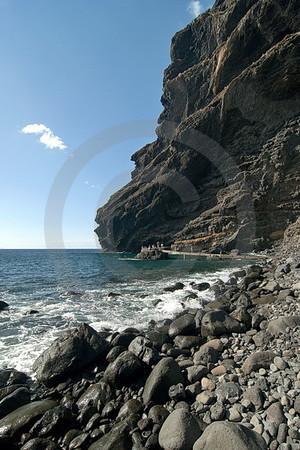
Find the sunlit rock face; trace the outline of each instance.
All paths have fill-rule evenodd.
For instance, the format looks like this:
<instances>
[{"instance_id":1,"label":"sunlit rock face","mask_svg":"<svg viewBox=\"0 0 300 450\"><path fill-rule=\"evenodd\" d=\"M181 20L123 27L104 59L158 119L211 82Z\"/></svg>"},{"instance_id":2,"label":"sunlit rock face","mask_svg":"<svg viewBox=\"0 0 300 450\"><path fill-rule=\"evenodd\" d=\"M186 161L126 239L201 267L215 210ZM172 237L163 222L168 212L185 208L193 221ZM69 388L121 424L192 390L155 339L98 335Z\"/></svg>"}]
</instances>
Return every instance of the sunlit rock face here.
<instances>
[{"instance_id":1,"label":"sunlit rock face","mask_svg":"<svg viewBox=\"0 0 300 450\"><path fill-rule=\"evenodd\" d=\"M212 9L199 16L173 37L171 47L171 65L165 70L162 102L164 109L159 118L156 141L143 147L131 157L136 166L129 183L113 195L107 203L97 211L96 221L98 225L96 232L104 251L138 251L141 245L153 244L158 241L167 245L176 242L176 247L215 251L228 251L236 248L243 251L266 248L282 238L284 231L299 215L300 204L299 183L300 138L299 134L300 74L299 0L218 0Z\"/></svg>"}]
</instances>

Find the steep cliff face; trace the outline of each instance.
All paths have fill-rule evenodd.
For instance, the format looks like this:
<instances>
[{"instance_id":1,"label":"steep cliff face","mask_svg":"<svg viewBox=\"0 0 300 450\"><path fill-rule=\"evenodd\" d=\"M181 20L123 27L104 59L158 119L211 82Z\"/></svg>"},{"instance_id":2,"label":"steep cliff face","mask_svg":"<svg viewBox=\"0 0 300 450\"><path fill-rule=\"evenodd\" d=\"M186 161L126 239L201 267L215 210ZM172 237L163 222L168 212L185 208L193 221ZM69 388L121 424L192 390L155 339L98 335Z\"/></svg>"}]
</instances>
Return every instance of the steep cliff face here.
<instances>
[{"instance_id":1,"label":"steep cliff face","mask_svg":"<svg viewBox=\"0 0 300 450\"><path fill-rule=\"evenodd\" d=\"M174 36L171 46L171 65L165 70L162 102L164 109L159 118L156 141L144 147L132 156L136 166L130 183L112 196L106 205L98 210L96 220L98 226L96 232L105 251L136 251L141 246L159 241L168 244L176 242L178 246L192 245L194 249L227 250L235 249L248 250L265 248L282 237L287 226L298 218L300 209L300 35L299 0L218 0L212 9L201 15Z\"/></svg>"}]
</instances>

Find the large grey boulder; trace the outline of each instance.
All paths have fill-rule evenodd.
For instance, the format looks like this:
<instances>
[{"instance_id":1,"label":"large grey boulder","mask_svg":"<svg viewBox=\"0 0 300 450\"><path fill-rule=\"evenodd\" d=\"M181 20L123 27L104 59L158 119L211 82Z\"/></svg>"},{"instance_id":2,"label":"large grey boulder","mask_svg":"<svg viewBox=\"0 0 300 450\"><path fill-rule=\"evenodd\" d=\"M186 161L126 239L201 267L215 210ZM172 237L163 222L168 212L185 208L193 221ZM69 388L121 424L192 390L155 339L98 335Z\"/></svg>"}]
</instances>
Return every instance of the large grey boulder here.
<instances>
[{"instance_id":1,"label":"large grey boulder","mask_svg":"<svg viewBox=\"0 0 300 450\"><path fill-rule=\"evenodd\" d=\"M273 352L269 351L261 351L263 352L259 352L253 353L247 357L242 366L242 370L245 374L249 374L253 371L257 371L261 368L268 369L270 368L270 364L273 362L275 356L276 356Z\"/></svg>"},{"instance_id":2,"label":"large grey boulder","mask_svg":"<svg viewBox=\"0 0 300 450\"><path fill-rule=\"evenodd\" d=\"M245 331L245 326L232 317L224 311L218 310L214 310L206 313L203 317L201 323L201 334L203 337L210 336L221 336L221 335L235 332L237 333Z\"/></svg>"},{"instance_id":3,"label":"large grey boulder","mask_svg":"<svg viewBox=\"0 0 300 450\"><path fill-rule=\"evenodd\" d=\"M117 356L116 360L109 364L104 373L103 380L116 387L130 384L141 375L142 371L142 364L139 358L130 351L126 351Z\"/></svg>"},{"instance_id":4,"label":"large grey boulder","mask_svg":"<svg viewBox=\"0 0 300 450\"><path fill-rule=\"evenodd\" d=\"M0 435L14 436L15 434L20 433L28 429L47 411L55 407L58 404L52 400L40 400L42 401L37 401L24 405L10 413L0 420Z\"/></svg>"},{"instance_id":5,"label":"large grey boulder","mask_svg":"<svg viewBox=\"0 0 300 450\"><path fill-rule=\"evenodd\" d=\"M194 347L196 347L202 344L203 343L203 339L199 336L193 336L177 335L174 340L174 346L180 349L190 349Z\"/></svg>"},{"instance_id":6,"label":"large grey boulder","mask_svg":"<svg viewBox=\"0 0 300 450\"><path fill-rule=\"evenodd\" d=\"M185 314L181 316L174 319L169 328L169 335L172 339L173 338L178 335L188 335L192 333L195 329L196 323L195 325L195 320L194 315L190 314Z\"/></svg>"},{"instance_id":7,"label":"large grey boulder","mask_svg":"<svg viewBox=\"0 0 300 450\"><path fill-rule=\"evenodd\" d=\"M300 326L300 315L296 315L294 316L284 317L280 317L277 319L270 321L267 328L267 331L272 334L284 333L287 327L288 328L294 328L298 326Z\"/></svg>"},{"instance_id":8,"label":"large grey boulder","mask_svg":"<svg viewBox=\"0 0 300 450\"><path fill-rule=\"evenodd\" d=\"M4 369L0 370L0 388L18 384L26 384L30 379L27 374L24 373L12 368L6 368L8 369Z\"/></svg>"},{"instance_id":9,"label":"large grey boulder","mask_svg":"<svg viewBox=\"0 0 300 450\"><path fill-rule=\"evenodd\" d=\"M49 386L57 384L64 379L75 374L80 370L94 361L105 356L110 348L109 344L105 339L101 338L97 332L91 327L84 323L77 328L67 331L54 341L50 347L41 354L33 364L33 369L36 373L37 379Z\"/></svg>"},{"instance_id":10,"label":"large grey boulder","mask_svg":"<svg viewBox=\"0 0 300 450\"><path fill-rule=\"evenodd\" d=\"M132 352L134 354L145 363L149 365L151 365L155 363L160 359L158 351L154 348L152 342L148 338L141 336L137 336L130 344L128 348L128 350Z\"/></svg>"},{"instance_id":11,"label":"large grey boulder","mask_svg":"<svg viewBox=\"0 0 300 450\"><path fill-rule=\"evenodd\" d=\"M161 404L168 400L168 391L171 386L180 383L184 383L184 378L181 372L181 370L177 362L173 358L169 357L161 360L154 368L147 379L144 387L143 396L143 400L144 404L148 404L150 401Z\"/></svg>"},{"instance_id":12,"label":"large grey boulder","mask_svg":"<svg viewBox=\"0 0 300 450\"><path fill-rule=\"evenodd\" d=\"M206 428L201 436L195 443L192 450L222 450L226 449L235 450L266 450L267 448L266 444L262 436L240 424L229 422L222 421L218 422L215 422L211 424Z\"/></svg>"},{"instance_id":13,"label":"large grey boulder","mask_svg":"<svg viewBox=\"0 0 300 450\"><path fill-rule=\"evenodd\" d=\"M173 411L165 420L159 433L159 445L165 450L191 450L195 441L197 440L201 433L199 424L196 418L190 413L184 409L180 408Z\"/></svg>"},{"instance_id":14,"label":"large grey boulder","mask_svg":"<svg viewBox=\"0 0 300 450\"><path fill-rule=\"evenodd\" d=\"M25 387L18 387L20 388L14 390L9 394L0 400L0 418L2 418L16 409L30 402L30 391Z\"/></svg>"}]
</instances>

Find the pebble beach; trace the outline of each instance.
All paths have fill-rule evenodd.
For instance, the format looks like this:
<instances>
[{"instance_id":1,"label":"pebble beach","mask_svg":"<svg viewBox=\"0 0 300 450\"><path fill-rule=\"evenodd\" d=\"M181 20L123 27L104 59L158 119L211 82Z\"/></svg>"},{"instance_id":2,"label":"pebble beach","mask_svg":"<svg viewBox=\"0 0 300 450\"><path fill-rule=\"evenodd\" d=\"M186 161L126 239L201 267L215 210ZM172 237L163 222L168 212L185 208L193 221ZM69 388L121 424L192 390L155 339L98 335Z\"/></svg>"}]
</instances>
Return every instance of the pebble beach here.
<instances>
[{"instance_id":1,"label":"pebble beach","mask_svg":"<svg viewBox=\"0 0 300 450\"><path fill-rule=\"evenodd\" d=\"M190 285L199 301L199 307L185 310L176 316L155 322L151 321L144 331L129 327L120 332L107 329L97 332L87 324L66 331L40 355L33 365L37 380L33 380L26 374L11 368L0 370L0 444L2 449L47 450L71 449L110 450L174 449L189 450L228 448L233 449L300 449L300 385L299 362L300 322L299 300L300 292L300 257L286 255L267 259L231 273L227 281L218 280L213 284L202 282ZM214 300L207 302L200 297L208 289L214 293ZM184 289L182 282L164 287L166 291Z\"/></svg>"}]
</instances>

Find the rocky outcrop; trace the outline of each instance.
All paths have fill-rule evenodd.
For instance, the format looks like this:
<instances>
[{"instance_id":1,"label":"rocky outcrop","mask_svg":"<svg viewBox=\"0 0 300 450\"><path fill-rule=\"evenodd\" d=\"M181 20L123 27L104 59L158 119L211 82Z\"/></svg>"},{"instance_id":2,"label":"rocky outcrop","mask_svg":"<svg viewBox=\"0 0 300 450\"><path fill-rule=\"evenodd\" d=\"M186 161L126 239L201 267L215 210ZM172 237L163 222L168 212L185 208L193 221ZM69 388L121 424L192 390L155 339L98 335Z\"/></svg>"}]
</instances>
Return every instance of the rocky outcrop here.
<instances>
[{"instance_id":1,"label":"rocky outcrop","mask_svg":"<svg viewBox=\"0 0 300 450\"><path fill-rule=\"evenodd\" d=\"M300 54L299 11L298 0L217 0L213 8L202 14L174 36L171 47L171 65L165 70L162 103L165 109L160 116L156 142L147 145L131 157L137 166L132 174L132 181L111 197L107 204L98 210L96 220L99 226L96 230L103 249L107 251L138 251L141 245L148 245L158 241L168 244L175 242L178 247L217 251L234 249L247 250L266 248L275 241L281 239L287 226L296 220L300 211L299 168L300 155L299 150Z\"/></svg>"}]
</instances>

